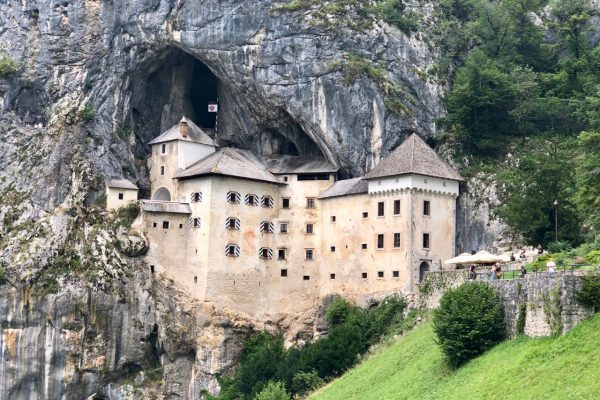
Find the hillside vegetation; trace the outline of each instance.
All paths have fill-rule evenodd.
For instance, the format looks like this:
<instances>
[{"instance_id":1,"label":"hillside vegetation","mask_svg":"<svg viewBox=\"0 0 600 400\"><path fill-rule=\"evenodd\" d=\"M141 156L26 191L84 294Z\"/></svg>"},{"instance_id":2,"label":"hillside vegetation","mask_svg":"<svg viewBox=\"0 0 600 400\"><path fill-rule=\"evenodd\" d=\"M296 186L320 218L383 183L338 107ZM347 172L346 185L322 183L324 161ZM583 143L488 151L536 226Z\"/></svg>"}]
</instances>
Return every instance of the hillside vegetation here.
<instances>
[{"instance_id":1,"label":"hillside vegetation","mask_svg":"<svg viewBox=\"0 0 600 400\"><path fill-rule=\"evenodd\" d=\"M314 400L387 399L543 399L596 399L600 390L600 331L600 314L587 320L565 335L557 338L532 339L524 337L502 343L483 355L454 371L448 368L436 343L431 322L427 322L389 346L381 349L341 377L315 393L309 398Z\"/></svg>"}]
</instances>

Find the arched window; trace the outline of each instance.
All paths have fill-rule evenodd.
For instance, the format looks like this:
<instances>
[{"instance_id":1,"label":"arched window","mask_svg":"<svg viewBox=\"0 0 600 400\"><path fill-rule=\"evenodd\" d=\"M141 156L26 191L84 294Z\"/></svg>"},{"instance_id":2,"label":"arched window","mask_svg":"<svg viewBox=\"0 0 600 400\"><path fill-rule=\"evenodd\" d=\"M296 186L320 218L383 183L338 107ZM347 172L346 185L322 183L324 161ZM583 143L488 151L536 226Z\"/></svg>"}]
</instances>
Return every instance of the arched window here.
<instances>
[{"instance_id":1,"label":"arched window","mask_svg":"<svg viewBox=\"0 0 600 400\"><path fill-rule=\"evenodd\" d=\"M171 201L171 195L168 189L164 187L161 187L155 191L152 197L152 200L165 201Z\"/></svg>"},{"instance_id":2,"label":"arched window","mask_svg":"<svg viewBox=\"0 0 600 400\"><path fill-rule=\"evenodd\" d=\"M241 200L241 197L239 193L232 191L231 191L227 193L227 201L232 204L239 204Z\"/></svg>"},{"instance_id":3,"label":"arched window","mask_svg":"<svg viewBox=\"0 0 600 400\"><path fill-rule=\"evenodd\" d=\"M226 219L226 223L225 227L226 229L235 230L239 230L240 228L240 221L238 218L232 217L230 217Z\"/></svg>"},{"instance_id":4,"label":"arched window","mask_svg":"<svg viewBox=\"0 0 600 400\"><path fill-rule=\"evenodd\" d=\"M425 273L429 271L430 267L428 263L426 262L422 262L419 267L419 282L422 282L425 276Z\"/></svg>"},{"instance_id":5,"label":"arched window","mask_svg":"<svg viewBox=\"0 0 600 400\"><path fill-rule=\"evenodd\" d=\"M254 194L247 194L245 197L245 204L247 205L254 206L258 206L258 196Z\"/></svg>"}]
</instances>

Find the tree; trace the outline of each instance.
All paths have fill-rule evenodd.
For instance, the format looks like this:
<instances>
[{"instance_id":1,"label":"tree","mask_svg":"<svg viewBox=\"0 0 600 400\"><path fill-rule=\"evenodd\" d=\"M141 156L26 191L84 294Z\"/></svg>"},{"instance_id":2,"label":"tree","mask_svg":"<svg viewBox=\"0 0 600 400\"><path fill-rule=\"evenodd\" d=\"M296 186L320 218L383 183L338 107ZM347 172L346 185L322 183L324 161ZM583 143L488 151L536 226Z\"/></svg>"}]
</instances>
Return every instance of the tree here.
<instances>
[{"instance_id":1,"label":"tree","mask_svg":"<svg viewBox=\"0 0 600 400\"><path fill-rule=\"evenodd\" d=\"M600 132L583 132L578 136L577 145L579 162L577 166L576 183L577 190L576 197L577 207L582 217L585 227L593 232L600 232Z\"/></svg>"},{"instance_id":2,"label":"tree","mask_svg":"<svg viewBox=\"0 0 600 400\"><path fill-rule=\"evenodd\" d=\"M285 385L281 382L277 382L269 381L266 385L263 390L258 393L254 398L254 400L291 400L291 395L287 391Z\"/></svg>"},{"instance_id":3,"label":"tree","mask_svg":"<svg viewBox=\"0 0 600 400\"><path fill-rule=\"evenodd\" d=\"M504 317L501 303L494 289L484 283L466 283L459 287L448 291L442 296L439 308L434 311L433 318L434 331L437 336L437 342L450 365L454 367L458 367L474 357L486 351L506 338Z\"/></svg>"}]
</instances>

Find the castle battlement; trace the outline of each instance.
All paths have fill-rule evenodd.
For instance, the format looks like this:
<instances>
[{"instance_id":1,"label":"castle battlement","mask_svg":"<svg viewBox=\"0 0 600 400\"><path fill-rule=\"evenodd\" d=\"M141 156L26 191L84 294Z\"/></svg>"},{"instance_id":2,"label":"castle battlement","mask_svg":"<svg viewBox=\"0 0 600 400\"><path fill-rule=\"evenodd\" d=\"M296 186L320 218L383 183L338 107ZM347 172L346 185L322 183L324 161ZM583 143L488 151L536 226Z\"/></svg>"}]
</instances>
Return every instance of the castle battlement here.
<instances>
[{"instance_id":1,"label":"castle battlement","mask_svg":"<svg viewBox=\"0 0 600 400\"><path fill-rule=\"evenodd\" d=\"M149 241L149 250L145 260L153 272L162 274L176 281L200 300L213 302L250 314L269 314L301 311L316 304L322 297L335 293L356 299L377 293L414 291L426 271L442 269L441 260L454 256L456 200L461 177L414 133L363 177L344 180L336 180L337 168L325 160L288 156L273 158L260 157L246 150L218 146L202 129L185 119L152 141L152 152L148 161L152 197L142 202L143 230ZM116 188L107 194L112 198L119 193Z\"/></svg>"}]
</instances>

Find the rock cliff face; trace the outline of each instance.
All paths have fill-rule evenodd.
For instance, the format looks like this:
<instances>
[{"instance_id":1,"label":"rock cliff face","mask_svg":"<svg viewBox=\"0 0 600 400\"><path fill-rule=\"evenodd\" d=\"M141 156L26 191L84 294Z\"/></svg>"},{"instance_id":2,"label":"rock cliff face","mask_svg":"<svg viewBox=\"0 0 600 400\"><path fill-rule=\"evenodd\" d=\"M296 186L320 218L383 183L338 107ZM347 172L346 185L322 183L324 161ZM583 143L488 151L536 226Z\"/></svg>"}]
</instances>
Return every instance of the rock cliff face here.
<instances>
[{"instance_id":1,"label":"rock cliff face","mask_svg":"<svg viewBox=\"0 0 600 400\"><path fill-rule=\"evenodd\" d=\"M444 88L428 72L436 61L430 38L420 32L408 35L370 16L357 16L352 6L328 7L340 2L306 2L307 6L289 7L286 3L263 0L25 0L0 2L0 63L15 62L16 70L0 74L0 262L11 285L5 285L0 299L1 347L0 368L0 399L79 399L97 393L96 398L198 398L201 388L213 392L218 388L214 373L230 371L236 357L241 337L259 323L228 318L206 306L193 304L158 279L143 274L133 256L143 250L143 240L113 226L99 210L105 178L123 176L136 181L144 193L148 188L146 165L149 141L184 114L212 131L219 142L269 154L323 155L341 168L342 176L360 175L413 131L429 137L435 132L435 120L443 111L440 98ZM218 119L206 112L207 103L219 99ZM428 19L434 4L429 2L420 9L423 19Z\"/></svg>"}]
</instances>

